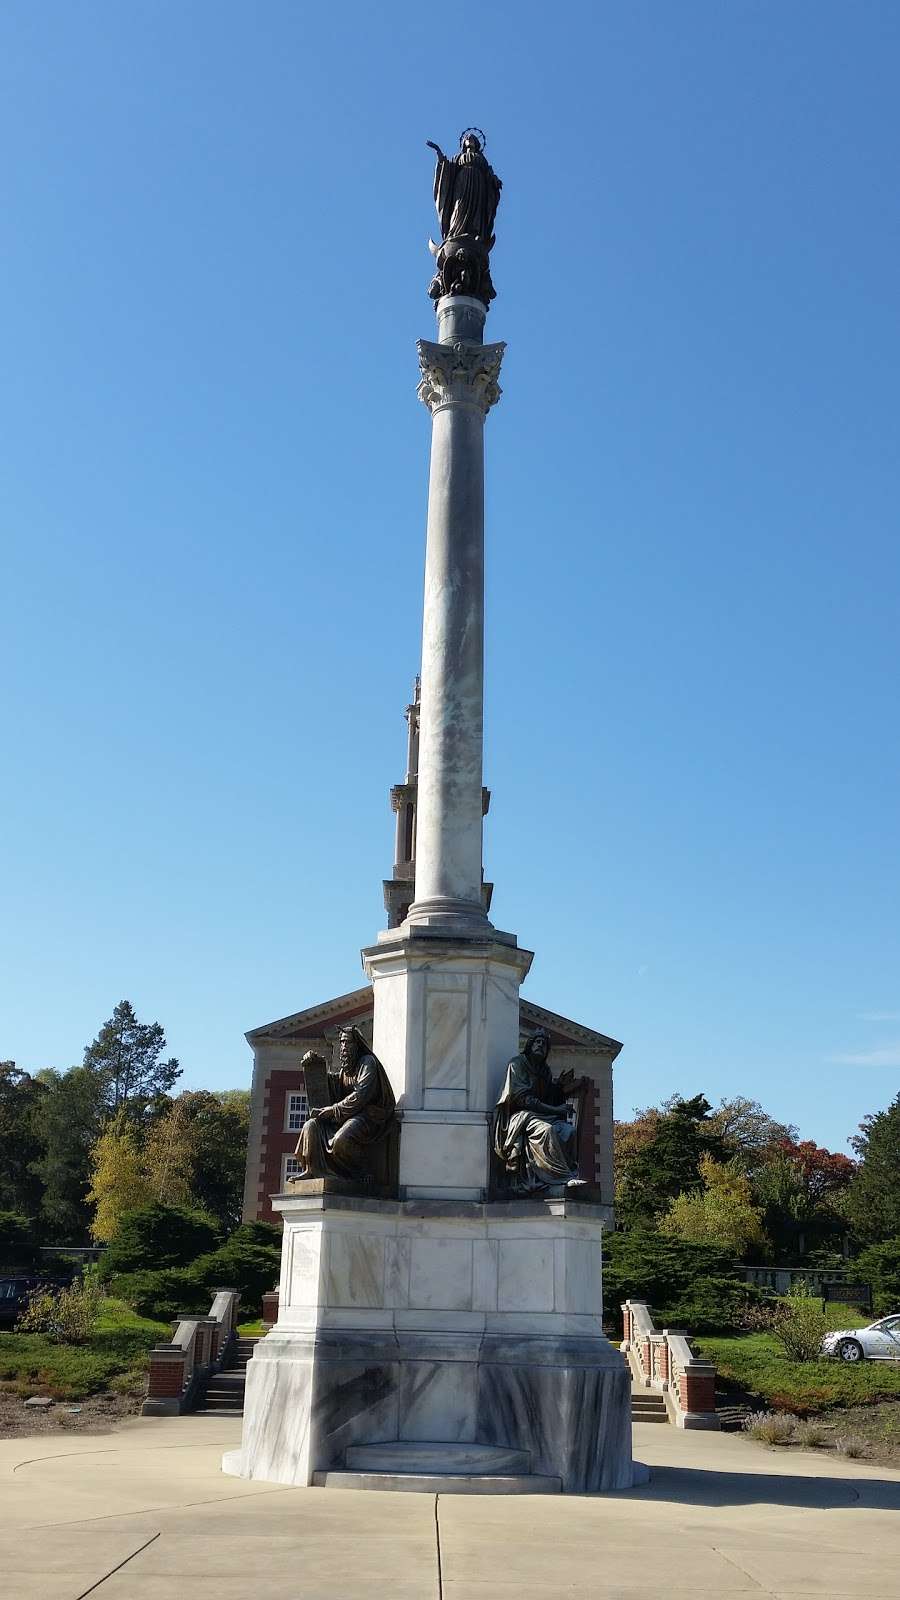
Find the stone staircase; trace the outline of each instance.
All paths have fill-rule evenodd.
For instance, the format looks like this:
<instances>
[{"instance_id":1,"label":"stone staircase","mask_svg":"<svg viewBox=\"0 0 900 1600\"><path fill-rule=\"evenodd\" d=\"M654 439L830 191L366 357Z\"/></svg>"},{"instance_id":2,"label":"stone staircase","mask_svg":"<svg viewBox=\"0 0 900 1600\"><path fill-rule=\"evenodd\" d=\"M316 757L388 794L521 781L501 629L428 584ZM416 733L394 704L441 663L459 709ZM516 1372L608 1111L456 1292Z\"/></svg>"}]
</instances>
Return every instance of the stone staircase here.
<instances>
[{"instance_id":1,"label":"stone staircase","mask_svg":"<svg viewBox=\"0 0 900 1600\"><path fill-rule=\"evenodd\" d=\"M535 1494L558 1493L562 1490L559 1477L532 1474L530 1451L466 1443L394 1441L346 1447L344 1468L317 1472L313 1477L314 1486L333 1488L366 1489L438 1493Z\"/></svg>"},{"instance_id":2,"label":"stone staircase","mask_svg":"<svg viewBox=\"0 0 900 1600\"><path fill-rule=\"evenodd\" d=\"M633 1384L631 1396L631 1412L632 1422L662 1423L668 1424L669 1419L663 1394Z\"/></svg>"},{"instance_id":3,"label":"stone staircase","mask_svg":"<svg viewBox=\"0 0 900 1600\"><path fill-rule=\"evenodd\" d=\"M195 1410L196 1415L226 1415L239 1416L243 1414L244 1395L247 1364L253 1354L259 1336L239 1337L229 1353L227 1365L208 1379Z\"/></svg>"}]
</instances>

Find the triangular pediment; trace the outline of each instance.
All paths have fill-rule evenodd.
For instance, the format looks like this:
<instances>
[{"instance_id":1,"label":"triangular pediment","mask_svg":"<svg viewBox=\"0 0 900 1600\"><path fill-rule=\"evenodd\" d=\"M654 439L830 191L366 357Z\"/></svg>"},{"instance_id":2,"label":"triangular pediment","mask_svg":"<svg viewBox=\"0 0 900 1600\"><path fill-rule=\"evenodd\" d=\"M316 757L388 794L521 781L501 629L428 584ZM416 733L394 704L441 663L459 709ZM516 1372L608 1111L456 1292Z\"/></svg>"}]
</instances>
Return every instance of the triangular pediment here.
<instances>
[{"instance_id":1,"label":"triangular pediment","mask_svg":"<svg viewBox=\"0 0 900 1600\"><path fill-rule=\"evenodd\" d=\"M526 999L520 998L520 1025L523 1031L541 1026L546 1028L551 1036L551 1042L562 1046L569 1045L581 1048L593 1049L614 1059L622 1048L621 1042L554 1012L541 1007Z\"/></svg>"},{"instance_id":2,"label":"triangular pediment","mask_svg":"<svg viewBox=\"0 0 900 1600\"><path fill-rule=\"evenodd\" d=\"M349 1023L365 1028L372 1020L374 1012L373 990L369 984L358 989L248 1031L245 1037L252 1046L265 1040L287 1044L295 1040L300 1044L305 1040L318 1037ZM622 1047L619 1041L522 998L520 1002L520 1022L523 1033L542 1025L549 1030L553 1044L593 1050L615 1059Z\"/></svg>"},{"instance_id":3,"label":"triangular pediment","mask_svg":"<svg viewBox=\"0 0 900 1600\"><path fill-rule=\"evenodd\" d=\"M245 1036L251 1045L267 1040L289 1043L295 1038L299 1042L306 1038L317 1037L330 1028L352 1023L358 1026L373 1017L374 1010L373 993L371 984L248 1031Z\"/></svg>"}]
</instances>

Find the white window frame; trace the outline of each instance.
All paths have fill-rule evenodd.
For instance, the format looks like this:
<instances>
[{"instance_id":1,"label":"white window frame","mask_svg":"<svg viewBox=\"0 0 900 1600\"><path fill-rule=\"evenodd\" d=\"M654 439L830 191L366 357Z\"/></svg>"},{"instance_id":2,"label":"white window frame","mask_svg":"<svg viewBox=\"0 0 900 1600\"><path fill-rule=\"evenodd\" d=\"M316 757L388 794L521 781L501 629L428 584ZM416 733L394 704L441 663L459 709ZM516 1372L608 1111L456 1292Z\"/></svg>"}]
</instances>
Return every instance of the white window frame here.
<instances>
[{"instance_id":1,"label":"white window frame","mask_svg":"<svg viewBox=\"0 0 900 1600\"><path fill-rule=\"evenodd\" d=\"M285 1093L284 1132L298 1133L307 1119L309 1114L308 1100L304 1089ZM295 1125L291 1121L292 1115L300 1115L301 1121ZM292 1108L292 1103L295 1099L301 1102L299 1110Z\"/></svg>"},{"instance_id":2,"label":"white window frame","mask_svg":"<svg viewBox=\"0 0 900 1600\"><path fill-rule=\"evenodd\" d=\"M298 1175L301 1163L297 1157L290 1153L285 1153L282 1158L281 1189L283 1193L286 1187L287 1180L291 1177Z\"/></svg>"}]
</instances>

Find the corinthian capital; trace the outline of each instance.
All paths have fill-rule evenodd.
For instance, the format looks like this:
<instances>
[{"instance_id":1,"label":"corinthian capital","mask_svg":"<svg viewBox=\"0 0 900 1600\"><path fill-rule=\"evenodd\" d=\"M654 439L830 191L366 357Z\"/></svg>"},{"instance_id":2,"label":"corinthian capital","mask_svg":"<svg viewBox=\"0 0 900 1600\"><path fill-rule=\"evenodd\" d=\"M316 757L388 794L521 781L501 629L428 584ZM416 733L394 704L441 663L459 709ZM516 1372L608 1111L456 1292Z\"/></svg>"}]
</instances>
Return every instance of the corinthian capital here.
<instances>
[{"instance_id":1,"label":"corinthian capital","mask_svg":"<svg viewBox=\"0 0 900 1600\"><path fill-rule=\"evenodd\" d=\"M505 343L485 345L460 340L450 345L421 340L416 344L422 376L417 389L418 396L432 413L448 404L462 404L475 406L485 415L500 397L501 391L498 380Z\"/></svg>"}]
</instances>

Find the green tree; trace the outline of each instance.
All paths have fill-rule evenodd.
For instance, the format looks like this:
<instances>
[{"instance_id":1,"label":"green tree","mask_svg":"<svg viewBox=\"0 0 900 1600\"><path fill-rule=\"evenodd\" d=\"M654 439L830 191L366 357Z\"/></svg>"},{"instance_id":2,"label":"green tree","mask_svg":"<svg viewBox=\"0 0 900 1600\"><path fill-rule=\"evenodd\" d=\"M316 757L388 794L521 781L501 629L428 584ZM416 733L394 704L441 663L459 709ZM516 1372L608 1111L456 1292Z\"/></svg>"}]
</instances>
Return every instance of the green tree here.
<instances>
[{"instance_id":1,"label":"green tree","mask_svg":"<svg viewBox=\"0 0 900 1600\"><path fill-rule=\"evenodd\" d=\"M876 1314L881 1315L900 1310L900 1236L868 1247L859 1256L854 1264L853 1275L861 1282L872 1285Z\"/></svg>"},{"instance_id":2,"label":"green tree","mask_svg":"<svg viewBox=\"0 0 900 1600\"><path fill-rule=\"evenodd\" d=\"M212 1218L186 1208L153 1202L122 1216L114 1239L103 1254L99 1266L100 1279L107 1281L116 1274L182 1267L215 1249L220 1240L216 1224Z\"/></svg>"},{"instance_id":3,"label":"green tree","mask_svg":"<svg viewBox=\"0 0 900 1600\"><path fill-rule=\"evenodd\" d=\"M31 1220L19 1213L3 1209L0 1213L0 1273L27 1269L34 1263L37 1253Z\"/></svg>"},{"instance_id":4,"label":"green tree","mask_svg":"<svg viewBox=\"0 0 900 1600\"><path fill-rule=\"evenodd\" d=\"M733 1163L723 1164L704 1154L700 1159L699 1167L703 1188L682 1193L673 1200L659 1225L662 1232L687 1241L717 1245L736 1257L765 1250L768 1242L763 1228L760 1209L754 1205L750 1181L738 1171Z\"/></svg>"},{"instance_id":5,"label":"green tree","mask_svg":"<svg viewBox=\"0 0 900 1600\"><path fill-rule=\"evenodd\" d=\"M700 1160L706 1154L720 1161L727 1160L728 1152L721 1135L710 1122L710 1102L701 1094L686 1100L678 1098L668 1102L650 1136L633 1154L624 1169L617 1198L617 1214L621 1223L628 1227L649 1225L666 1212L671 1201L684 1192L701 1187Z\"/></svg>"},{"instance_id":6,"label":"green tree","mask_svg":"<svg viewBox=\"0 0 900 1600\"><path fill-rule=\"evenodd\" d=\"M886 1110L867 1116L860 1126L860 1132L851 1142L861 1164L850 1186L847 1204L848 1213L855 1236L865 1244L876 1243L900 1236L900 1093Z\"/></svg>"},{"instance_id":7,"label":"green tree","mask_svg":"<svg viewBox=\"0 0 900 1600\"><path fill-rule=\"evenodd\" d=\"M99 1074L103 1082L107 1112L112 1116L125 1112L134 1117L141 1117L153 1103L169 1093L181 1072L177 1058L162 1059L166 1044L164 1029L158 1022L148 1024L140 1023L130 1002L123 1000L116 1007L112 1017L104 1024L95 1040L85 1050L83 1066Z\"/></svg>"},{"instance_id":8,"label":"green tree","mask_svg":"<svg viewBox=\"0 0 900 1600\"><path fill-rule=\"evenodd\" d=\"M238 1090L217 1093L187 1090L167 1105L163 1114L154 1120L146 1135L143 1161L154 1199L195 1206L215 1217L225 1232L234 1229L241 1219L249 1119L249 1092Z\"/></svg>"},{"instance_id":9,"label":"green tree","mask_svg":"<svg viewBox=\"0 0 900 1600\"><path fill-rule=\"evenodd\" d=\"M35 1108L35 1122L41 1153L30 1167L41 1186L40 1217L43 1231L52 1243L84 1245L89 1243L90 1207L87 1200L91 1151L101 1131L106 1113L104 1085L100 1075L90 1067L76 1067L63 1074L48 1068L37 1075L45 1091Z\"/></svg>"},{"instance_id":10,"label":"green tree","mask_svg":"<svg viewBox=\"0 0 900 1600\"><path fill-rule=\"evenodd\" d=\"M14 1061L0 1062L0 1209L19 1212L29 1216L35 1216L40 1206L42 1187L34 1167L43 1152L36 1114L45 1088L38 1080L16 1067Z\"/></svg>"}]
</instances>

